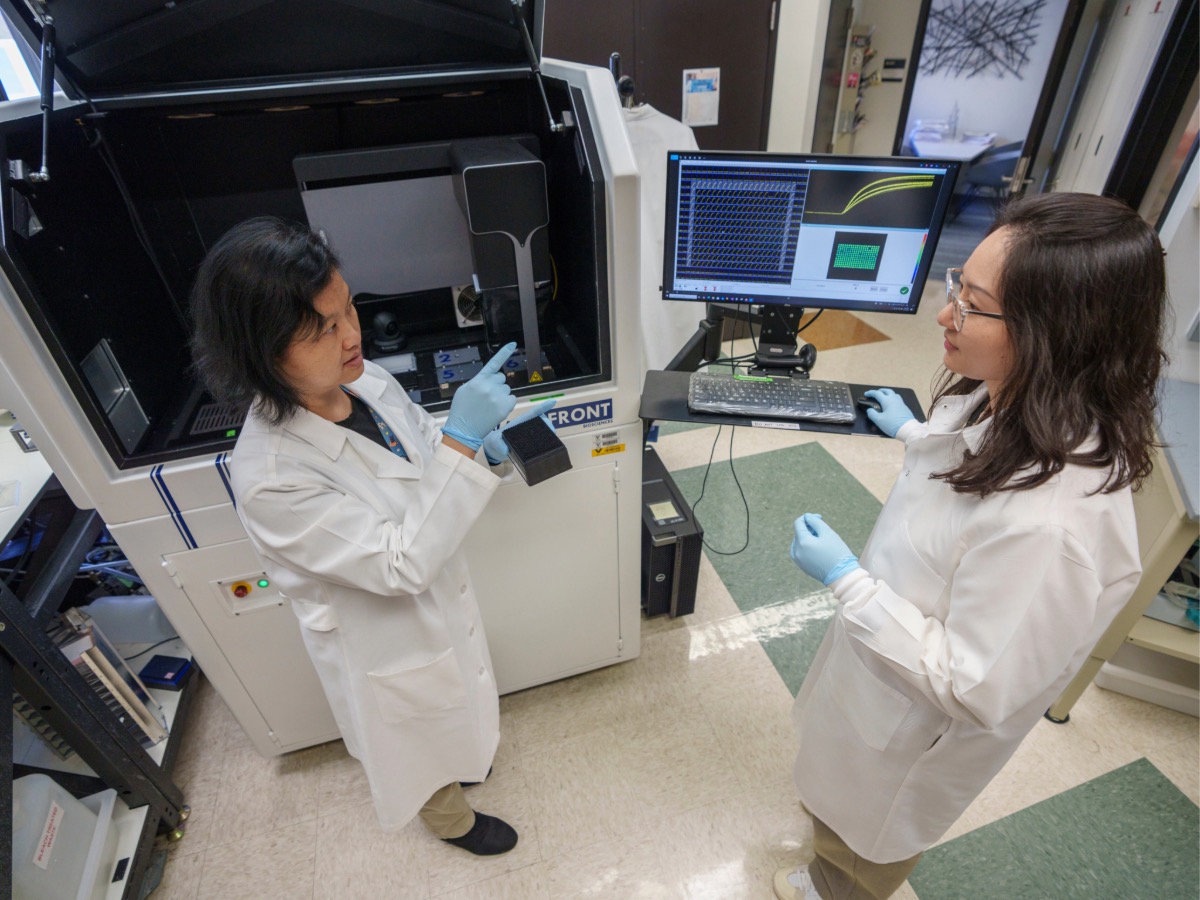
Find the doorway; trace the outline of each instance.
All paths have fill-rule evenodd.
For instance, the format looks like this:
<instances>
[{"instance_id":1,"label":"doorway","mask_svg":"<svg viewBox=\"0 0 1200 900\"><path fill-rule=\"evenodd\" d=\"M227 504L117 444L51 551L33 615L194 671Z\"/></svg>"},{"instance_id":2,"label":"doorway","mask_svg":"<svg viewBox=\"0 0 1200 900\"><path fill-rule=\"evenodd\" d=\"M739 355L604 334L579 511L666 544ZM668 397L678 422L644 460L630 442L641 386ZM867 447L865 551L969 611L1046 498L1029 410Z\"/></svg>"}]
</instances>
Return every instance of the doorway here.
<instances>
[{"instance_id":1,"label":"doorway","mask_svg":"<svg viewBox=\"0 0 1200 900\"><path fill-rule=\"evenodd\" d=\"M543 52L545 56L607 67L611 53L620 52L622 73L634 78L634 103L647 103L668 116L683 120L684 70L719 69L715 124L693 124L696 141L702 149L766 150L779 4L774 0L747 0L734 6L720 0L693 0L685 5L661 0L613 0L601 4L590 0L544 0Z\"/></svg>"}]
</instances>

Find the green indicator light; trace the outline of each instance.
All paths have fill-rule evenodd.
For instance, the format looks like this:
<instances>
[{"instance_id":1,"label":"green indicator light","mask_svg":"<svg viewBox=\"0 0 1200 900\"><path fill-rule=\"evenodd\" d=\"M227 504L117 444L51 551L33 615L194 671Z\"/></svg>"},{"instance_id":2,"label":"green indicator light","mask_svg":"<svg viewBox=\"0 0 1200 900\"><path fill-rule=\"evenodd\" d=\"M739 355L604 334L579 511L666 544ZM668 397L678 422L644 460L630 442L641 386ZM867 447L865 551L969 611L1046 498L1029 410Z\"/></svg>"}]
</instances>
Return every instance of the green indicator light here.
<instances>
[{"instance_id":1,"label":"green indicator light","mask_svg":"<svg viewBox=\"0 0 1200 900\"><path fill-rule=\"evenodd\" d=\"M269 586L270 582L266 579L260 579L257 583L258 587L265 588Z\"/></svg>"},{"instance_id":2,"label":"green indicator light","mask_svg":"<svg viewBox=\"0 0 1200 900\"><path fill-rule=\"evenodd\" d=\"M237 433L236 429L229 429L226 433L226 437L235 437Z\"/></svg>"}]
</instances>

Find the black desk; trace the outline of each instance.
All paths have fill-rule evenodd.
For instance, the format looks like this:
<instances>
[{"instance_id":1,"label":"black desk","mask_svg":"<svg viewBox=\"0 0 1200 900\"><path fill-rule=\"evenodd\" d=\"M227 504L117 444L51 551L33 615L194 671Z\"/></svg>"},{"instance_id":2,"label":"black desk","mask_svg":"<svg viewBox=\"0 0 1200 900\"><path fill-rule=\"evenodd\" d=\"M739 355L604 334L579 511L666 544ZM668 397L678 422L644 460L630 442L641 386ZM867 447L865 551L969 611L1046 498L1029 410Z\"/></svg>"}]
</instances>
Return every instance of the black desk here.
<instances>
[{"instance_id":1,"label":"black desk","mask_svg":"<svg viewBox=\"0 0 1200 900\"><path fill-rule=\"evenodd\" d=\"M881 437L885 435L867 419L864 410L858 409L855 423L846 425L825 423L808 420L759 419L743 416L689 412L687 405L689 372L651 370L646 373L639 414L642 419L689 422L698 424L764 427L839 434L856 434ZM908 388L892 387L903 399L919 421L925 421L923 410L914 392ZM850 384L852 395L856 401L868 390L882 386Z\"/></svg>"}]
</instances>

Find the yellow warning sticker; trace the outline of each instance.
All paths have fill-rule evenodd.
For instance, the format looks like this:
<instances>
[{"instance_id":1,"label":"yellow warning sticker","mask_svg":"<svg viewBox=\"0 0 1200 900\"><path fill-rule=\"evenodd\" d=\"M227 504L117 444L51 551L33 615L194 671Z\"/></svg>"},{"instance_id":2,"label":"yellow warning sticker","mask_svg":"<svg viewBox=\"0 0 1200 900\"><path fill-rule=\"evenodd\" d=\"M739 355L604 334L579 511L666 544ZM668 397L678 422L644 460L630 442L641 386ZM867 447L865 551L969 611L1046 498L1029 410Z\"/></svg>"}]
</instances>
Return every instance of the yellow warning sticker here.
<instances>
[{"instance_id":1,"label":"yellow warning sticker","mask_svg":"<svg viewBox=\"0 0 1200 900\"><path fill-rule=\"evenodd\" d=\"M543 381L543 378L540 372L535 371L531 374L529 379L530 383L539 383Z\"/></svg>"},{"instance_id":2,"label":"yellow warning sticker","mask_svg":"<svg viewBox=\"0 0 1200 900\"><path fill-rule=\"evenodd\" d=\"M616 444L607 446L594 448L592 451L592 456L595 457L616 453L625 452L625 444Z\"/></svg>"}]
</instances>

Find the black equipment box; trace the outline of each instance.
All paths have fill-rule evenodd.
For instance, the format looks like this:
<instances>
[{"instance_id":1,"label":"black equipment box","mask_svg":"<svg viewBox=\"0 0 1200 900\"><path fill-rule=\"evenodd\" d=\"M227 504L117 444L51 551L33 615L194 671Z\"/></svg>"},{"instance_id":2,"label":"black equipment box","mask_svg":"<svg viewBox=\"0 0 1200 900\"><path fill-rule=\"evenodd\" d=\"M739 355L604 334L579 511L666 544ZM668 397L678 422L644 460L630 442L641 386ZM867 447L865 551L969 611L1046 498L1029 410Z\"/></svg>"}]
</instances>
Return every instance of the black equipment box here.
<instances>
[{"instance_id":1,"label":"black equipment box","mask_svg":"<svg viewBox=\"0 0 1200 900\"><path fill-rule=\"evenodd\" d=\"M549 425L538 416L527 421L513 425L503 430L503 435L509 446L511 460L528 485L532 486L572 468L568 450Z\"/></svg>"},{"instance_id":2,"label":"black equipment box","mask_svg":"<svg viewBox=\"0 0 1200 900\"><path fill-rule=\"evenodd\" d=\"M672 618L694 612L700 559L702 550L703 531L670 475L652 447L645 446L643 458L641 593L643 610L648 617L667 613Z\"/></svg>"}]
</instances>

